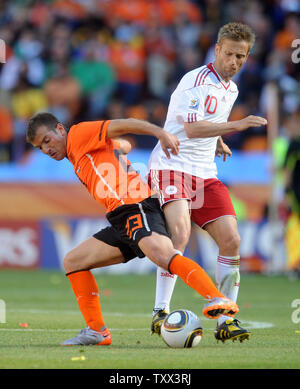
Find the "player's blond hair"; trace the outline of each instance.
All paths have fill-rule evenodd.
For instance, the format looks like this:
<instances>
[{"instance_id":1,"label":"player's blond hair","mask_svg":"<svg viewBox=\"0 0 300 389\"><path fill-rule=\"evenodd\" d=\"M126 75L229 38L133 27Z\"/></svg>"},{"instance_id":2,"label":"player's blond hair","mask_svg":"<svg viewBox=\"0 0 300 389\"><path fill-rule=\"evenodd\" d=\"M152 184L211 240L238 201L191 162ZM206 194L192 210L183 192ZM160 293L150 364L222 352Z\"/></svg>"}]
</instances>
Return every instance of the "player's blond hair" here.
<instances>
[{"instance_id":1,"label":"player's blond hair","mask_svg":"<svg viewBox=\"0 0 300 389\"><path fill-rule=\"evenodd\" d=\"M218 37L217 42L219 45L222 44L223 40L228 39L235 41L246 41L249 45L249 49L250 51L255 42L255 34L251 28L247 25L239 22L231 22L221 27L218 33Z\"/></svg>"}]
</instances>

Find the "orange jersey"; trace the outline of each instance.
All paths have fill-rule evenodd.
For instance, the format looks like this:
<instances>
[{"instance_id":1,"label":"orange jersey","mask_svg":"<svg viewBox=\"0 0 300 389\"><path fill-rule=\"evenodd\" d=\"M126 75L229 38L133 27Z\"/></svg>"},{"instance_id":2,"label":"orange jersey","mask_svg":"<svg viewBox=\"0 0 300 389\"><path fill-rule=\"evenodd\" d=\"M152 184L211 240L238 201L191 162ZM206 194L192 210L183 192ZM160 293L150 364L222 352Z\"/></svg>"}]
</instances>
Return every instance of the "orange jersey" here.
<instances>
[{"instance_id":1,"label":"orange jersey","mask_svg":"<svg viewBox=\"0 0 300 389\"><path fill-rule=\"evenodd\" d=\"M121 154L119 144L111 139L107 138L107 127L111 121L93 121L91 122L82 122L71 127L67 139L67 155L69 160L73 165L76 174L80 180L86 187L91 195L106 208L108 213L121 205L138 203L151 195L151 191L147 183L144 182L141 177L132 167L126 156Z\"/></svg>"}]
</instances>

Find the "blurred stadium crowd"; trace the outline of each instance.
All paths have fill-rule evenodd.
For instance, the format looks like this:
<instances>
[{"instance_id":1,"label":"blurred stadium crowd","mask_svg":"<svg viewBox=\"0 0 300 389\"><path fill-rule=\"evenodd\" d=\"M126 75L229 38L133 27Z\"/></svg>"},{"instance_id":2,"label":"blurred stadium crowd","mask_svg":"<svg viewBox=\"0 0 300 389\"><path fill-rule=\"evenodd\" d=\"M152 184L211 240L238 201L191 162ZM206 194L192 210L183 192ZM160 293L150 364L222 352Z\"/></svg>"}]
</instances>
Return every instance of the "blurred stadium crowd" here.
<instances>
[{"instance_id":1,"label":"blurred stadium crowd","mask_svg":"<svg viewBox=\"0 0 300 389\"><path fill-rule=\"evenodd\" d=\"M251 114L264 115L265 105L264 93L266 83L274 81L280 90L280 104L281 131L288 131L295 128L295 123L299 122L300 92L300 66L292 57L292 42L300 37L300 0L237 1L231 0L52 0L45 1L32 0L7 1L0 0L0 38L6 43L6 62L0 65L0 162L20 162L30 148L25 141L26 120L37 111L46 110L52 112L67 126L74 122L104 118L135 117L163 125L170 95L183 74L214 59L213 49L219 27L230 21L241 21L249 24L256 33L257 39L251 56L237 79L240 93L231 116L233 120ZM244 133L231 135L226 140L231 148L242 150L266 150L267 140L264 129L251 129ZM141 140L133 138L137 147L150 148L155 144L155 140L147 137Z\"/></svg>"}]
</instances>

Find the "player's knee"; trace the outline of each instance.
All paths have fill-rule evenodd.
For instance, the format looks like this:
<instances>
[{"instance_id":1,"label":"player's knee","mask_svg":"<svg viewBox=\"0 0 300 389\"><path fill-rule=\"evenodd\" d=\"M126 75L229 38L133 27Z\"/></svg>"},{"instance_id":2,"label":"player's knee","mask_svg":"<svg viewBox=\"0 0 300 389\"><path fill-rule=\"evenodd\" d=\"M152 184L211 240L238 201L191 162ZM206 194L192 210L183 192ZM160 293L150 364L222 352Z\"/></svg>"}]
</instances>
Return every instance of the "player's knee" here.
<instances>
[{"instance_id":1,"label":"player's knee","mask_svg":"<svg viewBox=\"0 0 300 389\"><path fill-rule=\"evenodd\" d=\"M63 265L66 272L67 273L78 270L80 270L76 267L78 267L78 259L75 250L72 250L66 254L63 261Z\"/></svg>"},{"instance_id":2,"label":"player's knee","mask_svg":"<svg viewBox=\"0 0 300 389\"><path fill-rule=\"evenodd\" d=\"M70 272L72 270L69 270L72 262L70 253L67 253L64 258L63 261L63 265L66 273Z\"/></svg>"},{"instance_id":3,"label":"player's knee","mask_svg":"<svg viewBox=\"0 0 300 389\"><path fill-rule=\"evenodd\" d=\"M158 265L163 267L167 266L168 262L168 259L171 255L170 250L163 248L158 245L156 246L151 248L151 254L150 252L151 257Z\"/></svg>"},{"instance_id":4,"label":"player's knee","mask_svg":"<svg viewBox=\"0 0 300 389\"><path fill-rule=\"evenodd\" d=\"M183 252L188 243L190 236L190 228L184 224L180 225L179 224L175 230L171 232L171 238L174 248Z\"/></svg>"},{"instance_id":5,"label":"player's knee","mask_svg":"<svg viewBox=\"0 0 300 389\"><path fill-rule=\"evenodd\" d=\"M239 251L240 247L241 241L240 235L237 233L233 235L231 241L231 246L232 246L234 250Z\"/></svg>"},{"instance_id":6,"label":"player's knee","mask_svg":"<svg viewBox=\"0 0 300 389\"><path fill-rule=\"evenodd\" d=\"M240 236L238 233L233 233L235 234L230 234L228 237L224 238L222 245L223 247L221 248L227 252L233 253L231 254L234 255L239 251L241 241Z\"/></svg>"},{"instance_id":7,"label":"player's knee","mask_svg":"<svg viewBox=\"0 0 300 389\"><path fill-rule=\"evenodd\" d=\"M189 235L188 233L184 233L181 235L179 234L175 237L173 238L172 236L172 241L174 248L183 252L188 243L189 239Z\"/></svg>"},{"instance_id":8,"label":"player's knee","mask_svg":"<svg viewBox=\"0 0 300 389\"><path fill-rule=\"evenodd\" d=\"M169 250L162 251L164 250L158 250L155 254L155 261L157 264L159 266L163 268L168 271L169 271L169 265L171 260L178 252L175 251L177 250L171 249Z\"/></svg>"},{"instance_id":9,"label":"player's knee","mask_svg":"<svg viewBox=\"0 0 300 389\"><path fill-rule=\"evenodd\" d=\"M160 266L165 269L167 269L170 259L176 252L174 248L170 239L162 239L164 240L158 239L153 239L152 241L151 239L151 244L144 246L144 252L147 257L152 261L159 266Z\"/></svg>"}]
</instances>

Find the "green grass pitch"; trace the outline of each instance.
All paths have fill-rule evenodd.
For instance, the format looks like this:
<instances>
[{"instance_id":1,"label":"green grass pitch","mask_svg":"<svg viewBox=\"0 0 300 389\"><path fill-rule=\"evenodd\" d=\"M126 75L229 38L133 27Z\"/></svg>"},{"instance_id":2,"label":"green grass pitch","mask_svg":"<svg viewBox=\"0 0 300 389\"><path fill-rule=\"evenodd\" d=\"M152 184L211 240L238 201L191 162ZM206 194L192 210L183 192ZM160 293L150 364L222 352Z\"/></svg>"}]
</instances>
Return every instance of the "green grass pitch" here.
<instances>
[{"instance_id":1,"label":"green grass pitch","mask_svg":"<svg viewBox=\"0 0 300 389\"><path fill-rule=\"evenodd\" d=\"M300 369L300 346L300 314L291 305L293 301L300 298L300 280L292 281L283 276L242 275L239 302L240 312L237 317L251 332L250 341L217 343L213 333L217 321L204 318L201 313L204 300L178 278L172 301L172 310L179 308L189 309L198 314L202 321L204 332L200 345L191 349L169 349L157 335L151 336L149 330L155 290L155 275L108 275L100 272L95 275L99 286L101 303L106 325L112 330L113 344L107 347L61 347L60 342L75 335L85 324L80 313L68 280L62 272L0 270L0 299L6 303L6 323L0 323L0 369L230 369ZM23 328L22 324L27 323L29 327Z\"/></svg>"}]
</instances>

